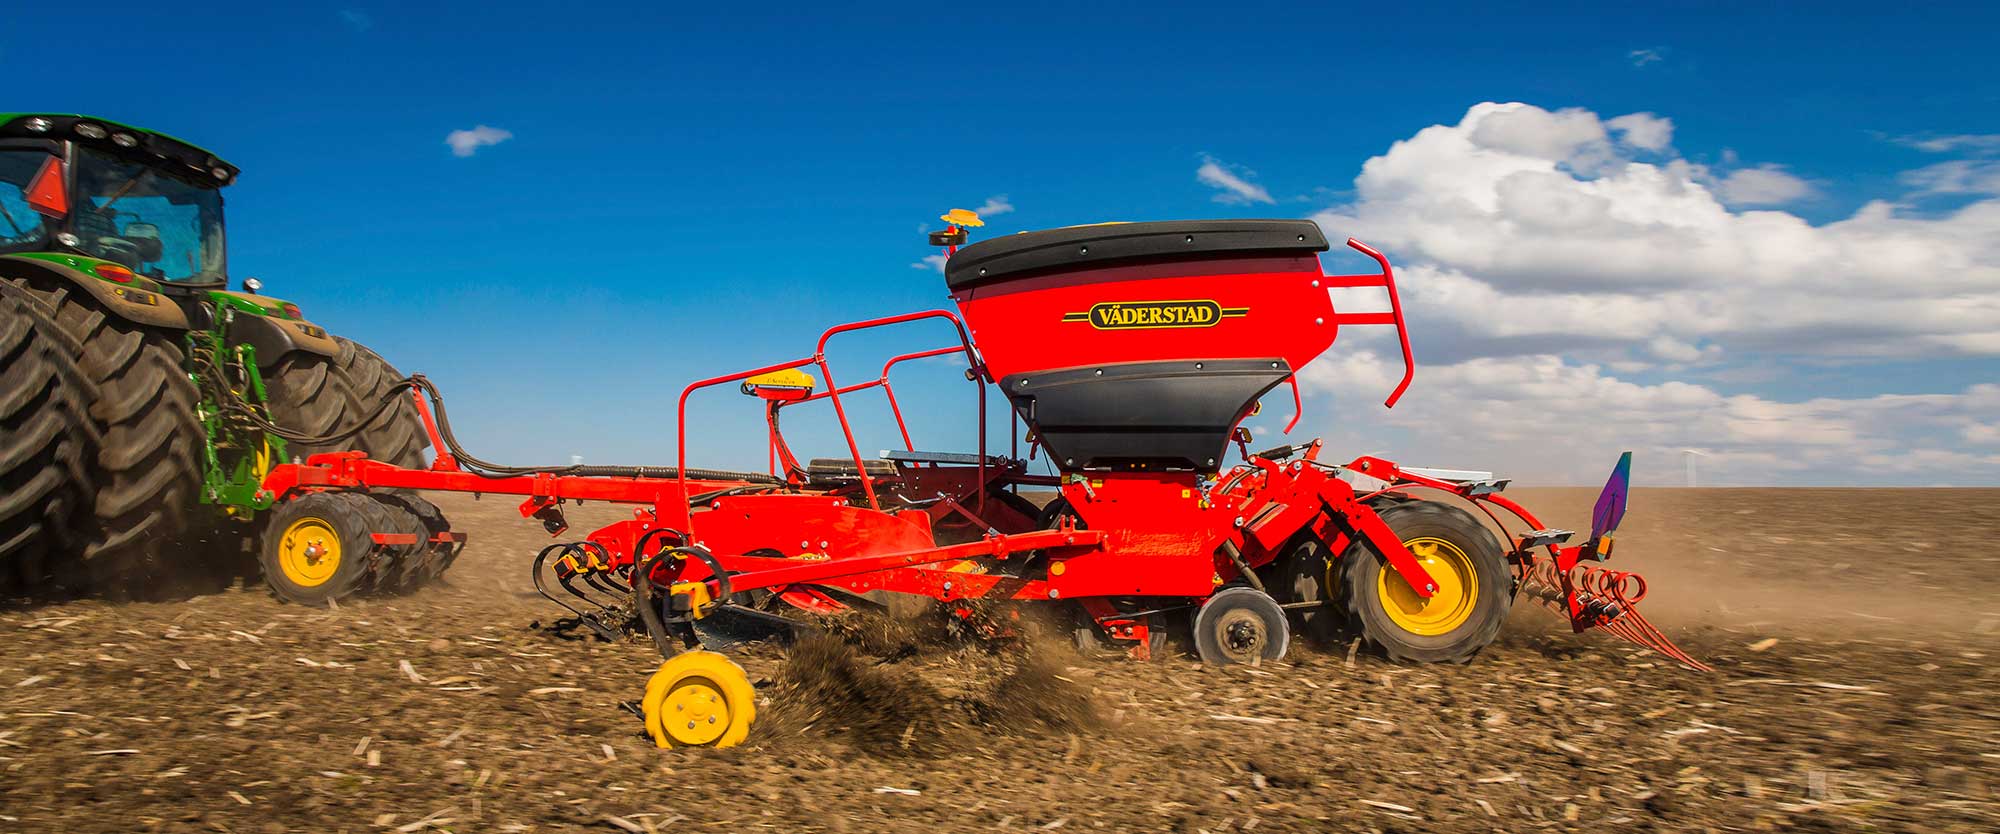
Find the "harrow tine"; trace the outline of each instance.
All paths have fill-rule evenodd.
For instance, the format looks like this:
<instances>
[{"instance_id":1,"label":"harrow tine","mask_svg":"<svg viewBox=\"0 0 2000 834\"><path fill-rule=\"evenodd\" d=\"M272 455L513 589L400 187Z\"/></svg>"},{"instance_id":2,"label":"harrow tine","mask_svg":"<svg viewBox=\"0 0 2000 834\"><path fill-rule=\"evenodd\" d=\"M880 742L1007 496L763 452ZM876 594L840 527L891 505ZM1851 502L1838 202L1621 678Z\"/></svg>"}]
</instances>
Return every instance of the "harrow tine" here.
<instances>
[{"instance_id":1,"label":"harrow tine","mask_svg":"<svg viewBox=\"0 0 2000 834\"><path fill-rule=\"evenodd\" d=\"M1696 671L1714 671L1711 667L1693 658L1638 612L1636 604L1646 596L1646 582L1635 573L1609 570L1587 565L1578 565L1567 575L1560 573L1553 562L1533 557L1521 574L1521 590L1549 609L1568 619L1577 632L1596 628ZM1578 603L1578 611L1572 615L1569 603L1572 594Z\"/></svg>"},{"instance_id":2,"label":"harrow tine","mask_svg":"<svg viewBox=\"0 0 2000 834\"><path fill-rule=\"evenodd\" d=\"M549 591L544 578L544 569L551 554L562 552L566 555L574 549L574 544L552 544L542 549L534 560L532 568L532 579L537 592L546 599L573 614L576 621L590 628L605 640L615 642L619 635L615 630L600 622L597 617L555 596ZM558 576L559 581L573 596L578 594L568 586L568 579Z\"/></svg>"}]
</instances>

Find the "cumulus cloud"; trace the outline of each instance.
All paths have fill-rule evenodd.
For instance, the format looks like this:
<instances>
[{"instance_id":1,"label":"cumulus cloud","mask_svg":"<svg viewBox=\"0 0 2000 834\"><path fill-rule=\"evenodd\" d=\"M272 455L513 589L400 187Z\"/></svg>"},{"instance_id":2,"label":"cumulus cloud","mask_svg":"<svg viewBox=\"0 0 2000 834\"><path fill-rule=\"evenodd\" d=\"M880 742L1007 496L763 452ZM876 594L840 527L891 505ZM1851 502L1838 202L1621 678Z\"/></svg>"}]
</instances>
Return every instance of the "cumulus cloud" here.
<instances>
[{"instance_id":1,"label":"cumulus cloud","mask_svg":"<svg viewBox=\"0 0 2000 834\"><path fill-rule=\"evenodd\" d=\"M1012 212L1016 209L1009 200L1006 194L990 197L974 211L983 218L988 218Z\"/></svg>"},{"instance_id":2,"label":"cumulus cloud","mask_svg":"<svg viewBox=\"0 0 2000 834\"><path fill-rule=\"evenodd\" d=\"M454 156L463 157L473 156L479 148L498 144L513 138L513 134L509 131L480 124L471 129L454 130L447 135L445 142L451 149Z\"/></svg>"},{"instance_id":3,"label":"cumulus cloud","mask_svg":"<svg viewBox=\"0 0 2000 834\"><path fill-rule=\"evenodd\" d=\"M1301 373L1302 387L1320 404L1331 396L1333 414L1316 414L1342 425L1374 425L1372 443L1409 463L1489 469L1529 481L1586 484L1601 480L1619 451L1635 451L1636 473L1645 483L1676 483L1682 448L1700 448L1710 455L1702 464L1706 484L1828 483L1992 483L2000 480L2000 432L1992 431L1990 414L2000 413L2000 385L1978 384L1953 393L1777 401L1751 394L1724 394L1706 386L1684 382L1641 384L1622 379L1600 366L1547 355L1471 359L1459 363L1419 367L1418 382L1393 411L1379 409L1380 396L1399 379L1400 369L1370 351L1327 357Z\"/></svg>"},{"instance_id":4,"label":"cumulus cloud","mask_svg":"<svg viewBox=\"0 0 2000 834\"><path fill-rule=\"evenodd\" d=\"M1276 202L1264 187L1246 179L1255 173L1232 166L1211 157L1204 156L1202 165L1196 170L1197 181L1220 191L1212 198L1217 202L1228 204L1244 204L1255 203L1272 204Z\"/></svg>"},{"instance_id":5,"label":"cumulus cloud","mask_svg":"<svg viewBox=\"0 0 2000 834\"><path fill-rule=\"evenodd\" d=\"M1642 112L1620 116L1605 120L1604 125L1619 135L1620 143L1645 151L1662 151L1667 149L1672 139L1673 125L1671 120L1651 113Z\"/></svg>"},{"instance_id":6,"label":"cumulus cloud","mask_svg":"<svg viewBox=\"0 0 2000 834\"><path fill-rule=\"evenodd\" d=\"M1431 349L1450 361L1473 355L1583 352L1601 361L1687 361L1683 345L1719 354L1771 352L1840 357L2000 355L2000 201L1979 201L1940 216L1912 216L1889 202L1871 202L1846 219L1818 226L1783 211L1732 209L1718 193L1715 173L1681 158L1642 163L1607 155L1586 111L1548 111L1521 104L1480 104L1455 125L1431 125L1366 162L1355 182L1356 201L1314 215L1331 234L1357 236L1406 260L1414 313L1429 320Z\"/></svg>"},{"instance_id":7,"label":"cumulus cloud","mask_svg":"<svg viewBox=\"0 0 2000 834\"><path fill-rule=\"evenodd\" d=\"M1778 205L1796 201L1813 193L1813 187L1804 180L1785 171L1782 166L1767 164L1753 168L1737 170L1726 175L1716 183L1716 189L1724 202L1733 205Z\"/></svg>"},{"instance_id":8,"label":"cumulus cloud","mask_svg":"<svg viewBox=\"0 0 2000 834\"><path fill-rule=\"evenodd\" d=\"M936 272L940 274L944 272L948 256L943 251L925 256L918 261L910 264L911 268Z\"/></svg>"},{"instance_id":9,"label":"cumulus cloud","mask_svg":"<svg viewBox=\"0 0 2000 834\"><path fill-rule=\"evenodd\" d=\"M1727 155L1721 171L1672 153L1670 121L1662 117L1601 119L1588 111L1489 103L1475 106L1458 123L1428 126L1366 162L1354 182L1354 201L1313 216L1331 236L1354 235L1393 255L1419 360L1417 382L1398 409L1383 413L1378 403L1401 372L1393 343L1379 328L1351 328L1331 353L1304 373L1314 423L1332 426L1335 447L1391 449L1414 463L1491 467L1540 481L1591 482L1621 449L1637 448L1655 473L1677 473L1679 448L1714 451L1703 469L1730 483L2000 483L2000 386L1981 384L1946 393L1818 398L1795 402L1725 389L1785 375L1805 363L1862 365L1884 359L2000 357L2000 199L1977 199L1946 213L1916 213L1889 199L1866 204L1847 218L1817 225L1784 211L1746 208L1810 195L1810 185L1775 166L1744 167ZM1955 170L1906 179L1913 186L1973 191L1978 175Z\"/></svg>"}]
</instances>

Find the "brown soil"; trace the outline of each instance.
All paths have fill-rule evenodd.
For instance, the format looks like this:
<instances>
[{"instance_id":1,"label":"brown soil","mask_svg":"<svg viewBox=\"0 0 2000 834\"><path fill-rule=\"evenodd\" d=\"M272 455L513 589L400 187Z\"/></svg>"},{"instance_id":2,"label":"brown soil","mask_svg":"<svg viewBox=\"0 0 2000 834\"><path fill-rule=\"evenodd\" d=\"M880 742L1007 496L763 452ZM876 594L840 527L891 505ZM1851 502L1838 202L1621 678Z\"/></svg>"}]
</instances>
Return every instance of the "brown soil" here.
<instances>
[{"instance_id":1,"label":"brown soil","mask_svg":"<svg viewBox=\"0 0 2000 834\"><path fill-rule=\"evenodd\" d=\"M1552 617L1525 603L1502 639L1468 666L1405 668L1333 647L1260 668L1209 669L1184 656L1148 663L1078 656L1040 644L1026 652L936 646L892 663L822 642L792 653L764 645L733 652L767 697L751 746L727 751L656 751L628 709L657 660L646 644L561 640L531 626L554 615L527 585L526 559L544 538L503 499L439 501L474 542L443 588L323 611L278 604L259 588L160 604L69 603L0 615L0 831L895 831L1081 830L1144 831L1896 830L1990 831L2000 826L2000 692L1992 662L2000 620L2000 490L1640 490L1614 560L1655 579L1647 611L1716 673L1690 673L1602 636L1559 633ZM1593 490L1519 490L1554 525L1583 525ZM620 512L593 505L571 515L578 528Z\"/></svg>"}]
</instances>

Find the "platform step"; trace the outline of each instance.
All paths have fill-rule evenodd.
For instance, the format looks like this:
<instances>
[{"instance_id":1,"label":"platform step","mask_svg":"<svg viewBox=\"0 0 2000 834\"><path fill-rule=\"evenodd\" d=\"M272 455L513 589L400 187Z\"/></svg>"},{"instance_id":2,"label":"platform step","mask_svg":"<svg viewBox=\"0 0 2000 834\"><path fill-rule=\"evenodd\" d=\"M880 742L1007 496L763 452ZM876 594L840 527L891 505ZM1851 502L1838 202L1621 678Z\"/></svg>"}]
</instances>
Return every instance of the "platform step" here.
<instances>
[{"instance_id":1,"label":"platform step","mask_svg":"<svg viewBox=\"0 0 2000 834\"><path fill-rule=\"evenodd\" d=\"M1528 532L1519 538L1519 549L1528 549L1566 543L1574 535L1574 531L1558 529L1542 529Z\"/></svg>"}]
</instances>

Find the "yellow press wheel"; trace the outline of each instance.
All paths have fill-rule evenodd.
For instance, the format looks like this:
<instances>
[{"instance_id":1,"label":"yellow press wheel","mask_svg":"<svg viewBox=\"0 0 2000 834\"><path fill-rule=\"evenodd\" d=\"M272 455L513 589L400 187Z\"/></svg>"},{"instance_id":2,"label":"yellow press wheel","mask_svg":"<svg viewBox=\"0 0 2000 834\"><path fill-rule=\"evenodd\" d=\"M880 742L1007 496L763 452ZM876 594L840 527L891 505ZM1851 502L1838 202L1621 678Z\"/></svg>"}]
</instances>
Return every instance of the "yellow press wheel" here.
<instances>
[{"instance_id":1,"label":"yellow press wheel","mask_svg":"<svg viewBox=\"0 0 2000 834\"><path fill-rule=\"evenodd\" d=\"M664 662L649 680L641 705L646 727L658 747L731 747L744 741L755 718L755 691L742 668L722 655L711 651L694 650L682 653Z\"/></svg>"},{"instance_id":2,"label":"yellow press wheel","mask_svg":"<svg viewBox=\"0 0 2000 834\"><path fill-rule=\"evenodd\" d=\"M1399 573L1364 544L1354 543L1328 568L1326 584L1339 589L1350 626L1371 646L1395 660L1410 662L1465 662L1495 638L1511 604L1512 577L1497 538L1470 512L1441 502L1403 499L1376 503L1373 508L1430 576L1438 589L1428 598L1419 595Z\"/></svg>"},{"instance_id":3,"label":"yellow press wheel","mask_svg":"<svg viewBox=\"0 0 2000 834\"><path fill-rule=\"evenodd\" d=\"M376 548L371 534L406 532L415 522L406 513L363 493L327 492L305 495L278 505L268 514L259 548L260 564L267 584L278 597L290 602L319 606L348 595L372 589L391 562L402 555L402 549Z\"/></svg>"}]
</instances>

